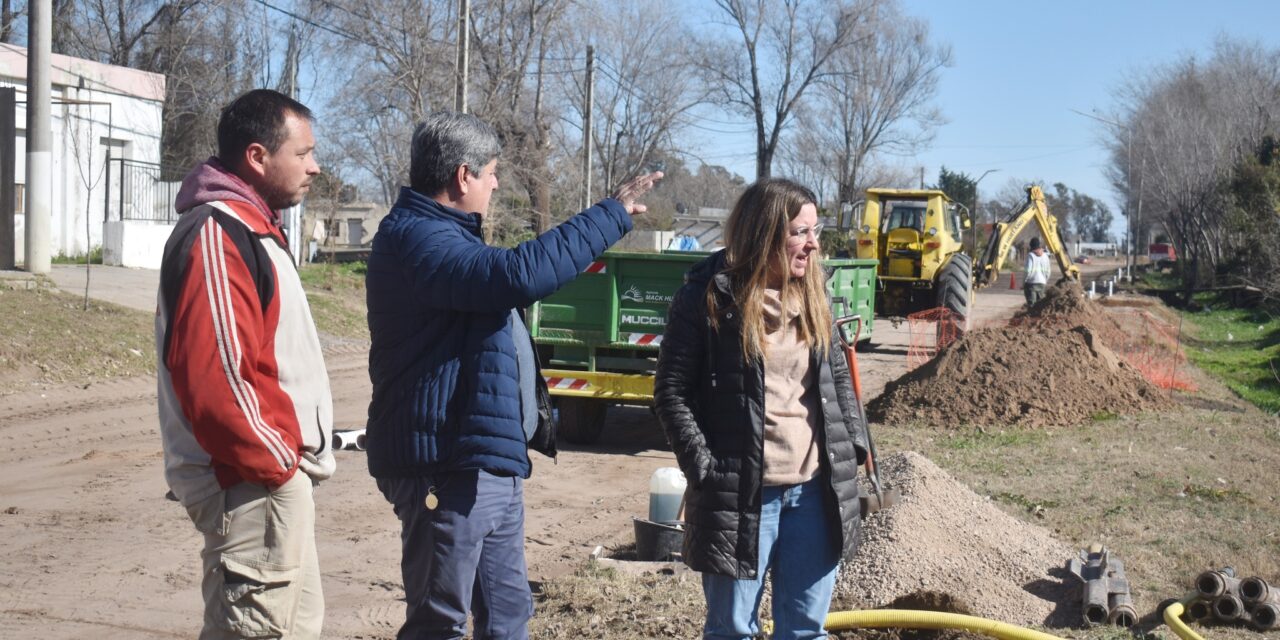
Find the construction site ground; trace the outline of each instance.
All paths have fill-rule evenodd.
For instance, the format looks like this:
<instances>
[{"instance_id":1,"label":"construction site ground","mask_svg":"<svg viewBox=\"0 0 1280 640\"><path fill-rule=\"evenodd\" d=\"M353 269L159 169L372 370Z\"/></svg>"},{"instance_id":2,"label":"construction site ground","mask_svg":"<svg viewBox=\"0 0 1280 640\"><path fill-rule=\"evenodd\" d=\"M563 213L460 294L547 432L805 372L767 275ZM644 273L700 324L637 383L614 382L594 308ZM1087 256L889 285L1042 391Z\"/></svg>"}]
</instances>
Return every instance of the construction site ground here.
<instances>
[{"instance_id":1,"label":"construction site ground","mask_svg":"<svg viewBox=\"0 0 1280 640\"><path fill-rule=\"evenodd\" d=\"M1100 411L1081 421L1020 427L920 422L872 424L889 482L903 491L903 503L868 519L859 560L843 570L834 609L927 606L997 618L1071 637L1112 638L1110 632L1081 630L1075 586L1062 568L1073 551L1099 541L1124 560L1143 627L1173 637L1149 615L1162 599L1184 595L1199 570L1231 564L1241 573L1280 582L1280 473L1280 424L1195 370L1187 371L1199 390L1163 394L1161 403L1134 413ZM199 537L179 504L166 500L152 375L47 383L14 379L30 370L0 372L0 537L0 638L189 638L200 626ZM556 462L535 455L533 476L526 484L526 550L537 606L533 638L696 637L704 613L697 575L667 564L649 572L623 561L588 562L598 545L604 558L626 558L633 541L633 517L647 514L647 485L654 469L675 465L659 427L645 408L615 408L600 443L589 447L565 446ZM318 544L326 599L325 638L393 638L404 608L399 569L399 523L369 477L363 452L341 451L338 474L316 491ZM338 428L362 427L370 392L365 345L337 339L326 346ZM875 326L876 349L858 356L868 400L907 372L908 324L880 321ZM97 268L89 292L151 313L155 278L143 272ZM984 324L1012 316L1022 304L1021 293L1005 284L978 293L974 320ZM83 270L56 268L53 280L70 292L83 294ZM1237 627L1201 629L1209 638L1239 638L1255 634ZM1086 279L1117 265L1087 265ZM1030 384L1010 394L1048 394ZM1037 359L1052 354L1010 353L1010 357ZM865 631L841 637L880 637L886 633ZM0 317L15 310L0 297Z\"/></svg>"}]
</instances>

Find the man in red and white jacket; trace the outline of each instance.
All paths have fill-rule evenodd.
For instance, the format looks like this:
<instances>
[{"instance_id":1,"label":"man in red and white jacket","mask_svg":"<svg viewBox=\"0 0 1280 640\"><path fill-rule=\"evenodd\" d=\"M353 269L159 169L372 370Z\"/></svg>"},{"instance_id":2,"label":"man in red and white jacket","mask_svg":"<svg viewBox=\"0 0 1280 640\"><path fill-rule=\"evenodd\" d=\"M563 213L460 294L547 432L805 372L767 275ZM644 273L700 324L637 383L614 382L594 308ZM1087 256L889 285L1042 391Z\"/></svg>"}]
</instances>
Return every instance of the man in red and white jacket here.
<instances>
[{"instance_id":1,"label":"man in red and white jacket","mask_svg":"<svg viewBox=\"0 0 1280 640\"><path fill-rule=\"evenodd\" d=\"M159 408L167 483L204 537L202 590L205 602L203 638L255 637L316 638L320 635L324 607L315 547L313 485L331 476L336 466L331 451L332 399L318 335L280 224L278 210L298 204L318 171L309 109L276 91L254 90L238 98L223 110L218 126L219 155L194 168L184 180L174 205L181 216L164 250L156 324Z\"/></svg>"}]
</instances>

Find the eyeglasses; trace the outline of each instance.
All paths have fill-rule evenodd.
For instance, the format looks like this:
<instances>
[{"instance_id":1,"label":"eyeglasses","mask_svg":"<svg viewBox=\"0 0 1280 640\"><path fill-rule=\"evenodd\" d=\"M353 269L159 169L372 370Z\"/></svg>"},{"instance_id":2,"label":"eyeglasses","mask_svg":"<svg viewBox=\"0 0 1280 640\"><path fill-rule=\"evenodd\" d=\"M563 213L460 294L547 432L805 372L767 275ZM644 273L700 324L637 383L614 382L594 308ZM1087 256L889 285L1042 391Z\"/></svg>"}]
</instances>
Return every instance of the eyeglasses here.
<instances>
[{"instance_id":1,"label":"eyeglasses","mask_svg":"<svg viewBox=\"0 0 1280 640\"><path fill-rule=\"evenodd\" d=\"M790 240L799 241L803 241L810 237L816 241L819 239L824 227L824 223L819 223L809 227L802 227L790 230L788 236Z\"/></svg>"}]
</instances>

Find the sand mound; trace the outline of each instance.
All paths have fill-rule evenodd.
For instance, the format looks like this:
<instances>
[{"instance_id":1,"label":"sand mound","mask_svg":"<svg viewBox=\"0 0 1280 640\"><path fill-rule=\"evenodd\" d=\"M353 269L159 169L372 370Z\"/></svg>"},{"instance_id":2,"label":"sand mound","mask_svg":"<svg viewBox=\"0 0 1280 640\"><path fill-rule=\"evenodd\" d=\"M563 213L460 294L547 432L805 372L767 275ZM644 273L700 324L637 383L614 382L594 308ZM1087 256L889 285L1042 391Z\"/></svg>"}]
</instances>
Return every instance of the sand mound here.
<instances>
[{"instance_id":1,"label":"sand mound","mask_svg":"<svg viewBox=\"0 0 1280 640\"><path fill-rule=\"evenodd\" d=\"M870 420L885 423L922 422L944 425L974 424L979 425L1057 426L1081 422L1101 414L1127 414L1154 408L1161 403L1160 391L1104 343L1124 333L1103 308L1084 298L1078 284L1069 283L1051 287L1044 300L1016 317L1008 326L975 329L945 348L932 360L887 385L882 393L866 406Z\"/></svg>"},{"instance_id":2,"label":"sand mound","mask_svg":"<svg viewBox=\"0 0 1280 640\"><path fill-rule=\"evenodd\" d=\"M1022 625L1076 626L1080 615L1078 586L1062 567L1077 552L1042 529L1012 517L953 478L919 453L905 452L883 458L880 470L884 482L902 492L902 500L893 507L870 516L863 522L863 537L856 559L841 571L832 610L844 610L880 607L896 602L928 601L946 596L946 610Z\"/></svg>"}]
</instances>

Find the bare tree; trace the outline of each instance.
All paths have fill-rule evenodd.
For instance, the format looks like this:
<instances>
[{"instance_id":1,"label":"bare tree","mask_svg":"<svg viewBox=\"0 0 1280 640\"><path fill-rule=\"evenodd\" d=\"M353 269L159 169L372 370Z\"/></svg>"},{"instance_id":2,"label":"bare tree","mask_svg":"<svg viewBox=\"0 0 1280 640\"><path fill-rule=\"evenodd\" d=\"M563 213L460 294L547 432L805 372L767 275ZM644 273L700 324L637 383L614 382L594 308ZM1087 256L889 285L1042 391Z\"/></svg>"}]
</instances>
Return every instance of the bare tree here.
<instances>
[{"instance_id":1,"label":"bare tree","mask_svg":"<svg viewBox=\"0 0 1280 640\"><path fill-rule=\"evenodd\" d=\"M741 40L737 42L710 43L698 64L717 100L727 107L753 119L756 131L756 177L768 177L784 131L810 88L833 73L831 59L868 34L862 27L871 21L881 0L716 0L715 5Z\"/></svg>"},{"instance_id":2,"label":"bare tree","mask_svg":"<svg viewBox=\"0 0 1280 640\"><path fill-rule=\"evenodd\" d=\"M647 0L619 5L598 0L590 0L574 18L582 35L573 41L580 52L591 42L595 42L596 63L593 127L590 138L603 180L592 182L601 186L599 192L608 193L629 177L648 167L657 152L669 150L690 121L689 111L705 100L705 92L696 77L694 67L684 53L692 36L676 14L666 10L668 4L660 0ZM585 97L584 74L576 73L562 77L568 78L570 101L569 114L575 123L582 122Z\"/></svg>"},{"instance_id":3,"label":"bare tree","mask_svg":"<svg viewBox=\"0 0 1280 640\"><path fill-rule=\"evenodd\" d=\"M932 43L927 22L904 16L895 4L884 4L875 14L875 21L867 25L868 36L856 46L843 49L832 58L832 71L817 86L815 108L803 111L802 130L812 140L801 149L816 144L833 172L839 202L852 202L859 199L858 188L866 162L875 153L910 155L932 141L937 127L946 122L933 102L937 94L940 71L951 62L951 48Z\"/></svg>"},{"instance_id":4,"label":"bare tree","mask_svg":"<svg viewBox=\"0 0 1280 640\"><path fill-rule=\"evenodd\" d=\"M407 182L410 139L414 126L432 111L452 108L454 79L453 42L456 35L456 3L448 0L316 0L329 9L328 17L339 29L340 35L330 38L329 56L320 63L328 72L348 80L329 101L329 137L346 153L347 161L372 177L384 202L394 201L399 187Z\"/></svg>"},{"instance_id":5,"label":"bare tree","mask_svg":"<svg viewBox=\"0 0 1280 640\"><path fill-rule=\"evenodd\" d=\"M159 31L163 23L175 21L199 4L199 0L73 0L61 7L66 17L64 39L60 39L65 50L59 52L121 66L137 66L134 58L145 45L146 39Z\"/></svg>"},{"instance_id":6,"label":"bare tree","mask_svg":"<svg viewBox=\"0 0 1280 640\"><path fill-rule=\"evenodd\" d=\"M532 218L534 231L539 233L551 227L554 173L552 165L552 124L555 119L551 106L551 77L571 53L564 50L564 43L558 36L564 26L569 0L492 0L476 7L471 22L478 66L476 81L479 97L474 101L476 114L494 125L502 139L509 172L527 196L527 214Z\"/></svg>"},{"instance_id":7,"label":"bare tree","mask_svg":"<svg viewBox=\"0 0 1280 640\"><path fill-rule=\"evenodd\" d=\"M1243 239L1228 215L1222 187L1242 160L1255 150L1265 135L1275 132L1280 112L1280 53L1224 39L1218 42L1211 57L1205 62L1189 57L1133 80L1125 89L1121 126L1112 129L1112 180L1126 195L1126 201L1141 203L1143 216L1149 216L1177 245L1181 255L1183 284L1188 294L1206 280L1213 280Z\"/></svg>"}]
</instances>

